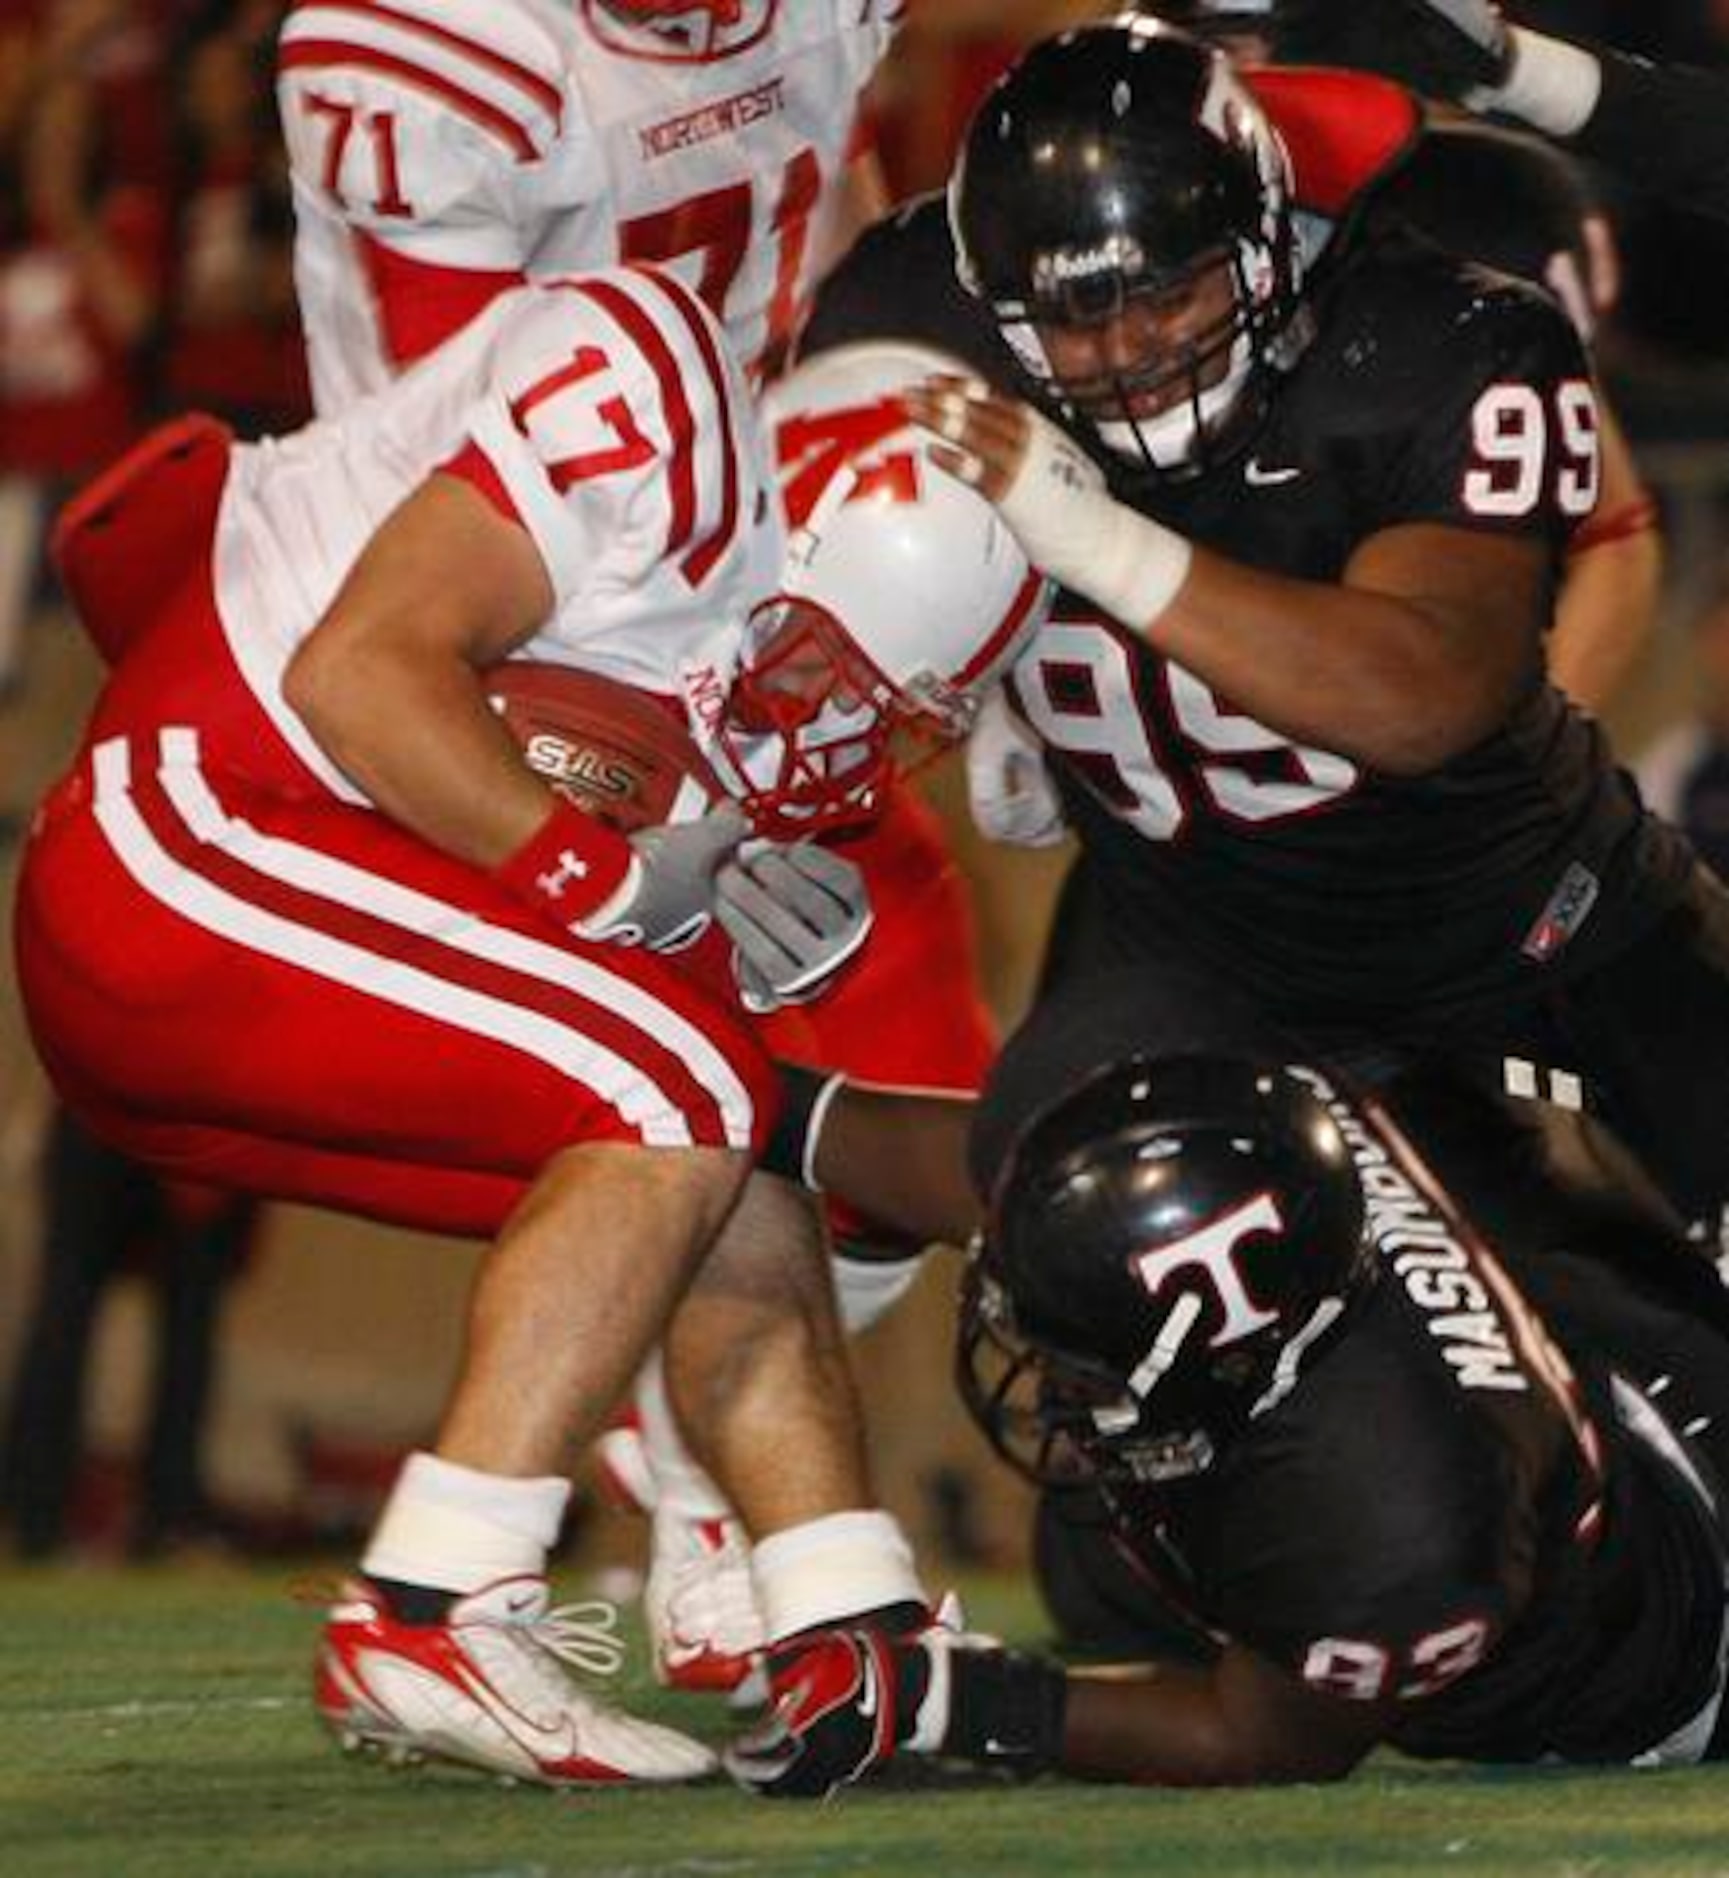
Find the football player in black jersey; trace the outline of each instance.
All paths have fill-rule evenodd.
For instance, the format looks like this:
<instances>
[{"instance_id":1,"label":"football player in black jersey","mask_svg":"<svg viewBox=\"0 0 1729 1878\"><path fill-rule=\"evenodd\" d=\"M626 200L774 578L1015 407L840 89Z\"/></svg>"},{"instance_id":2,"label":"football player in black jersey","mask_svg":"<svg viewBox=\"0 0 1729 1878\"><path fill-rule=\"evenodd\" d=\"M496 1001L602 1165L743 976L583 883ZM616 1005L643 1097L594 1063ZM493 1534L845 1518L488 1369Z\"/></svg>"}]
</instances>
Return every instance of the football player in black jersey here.
<instances>
[{"instance_id":1,"label":"football player in black jersey","mask_svg":"<svg viewBox=\"0 0 1729 1878\"><path fill-rule=\"evenodd\" d=\"M932 1628L900 1639L854 1630L805 1641L795 1689L763 1731L770 1792L816 1795L905 1751L1145 1783L1228 1784L1338 1778L1383 1741L1417 1756L1676 1765L1729 1754L1723 1707L1729 1552L1719 1477L1729 1462L1729 1348L1721 1333L1600 1261L1572 1255L1564 1216L1528 1223L1528 1242L1505 1250L1482 1239L1387 1116L1309 1067L1214 1053L1130 1058L1099 1069L1035 1115L1006 1160L965 1285L958 1346L962 1394L995 1445L1026 1472L1090 1506L1090 1522L1067 1524L1064 1569L1113 1611L1116 1643L1157 1666L1098 1679ZM861 1144L949 1135L967 1105L833 1087L808 1157L829 1181L858 1177ZM1182 1660L1166 1654L1174 1613L1189 1631Z\"/></svg>"},{"instance_id":2,"label":"football player in black jersey","mask_svg":"<svg viewBox=\"0 0 1729 1878\"><path fill-rule=\"evenodd\" d=\"M1426 110L1422 135L1365 193L1360 207L1367 218L1401 218L1442 248L1550 290L1588 344L1619 292L1619 263L1612 227L1576 162L1536 134L1475 121L1443 106ZM1576 705L1600 713L1623 681L1655 627L1663 571L1655 505L1644 488L1623 430L1596 380L1602 479L1597 507L1570 538L1547 644L1549 675ZM1329 50L1360 56L1364 10L1349 0L1142 0L1136 7L1224 47L1241 72L1276 62L1311 61ZM1324 101L1329 88L1319 72L1283 81ZM1277 125L1280 94L1276 86L1265 101ZM1349 113L1354 102L1348 89L1333 108Z\"/></svg>"},{"instance_id":3,"label":"football player in black jersey","mask_svg":"<svg viewBox=\"0 0 1729 1878\"><path fill-rule=\"evenodd\" d=\"M1507 21L1489 0L1301 0L1312 18L1304 27L1308 55L1388 73L1438 95L1458 97L1472 109L1518 120L1693 212L1729 220L1729 74L1684 66L1660 67L1628 53L1551 36Z\"/></svg>"},{"instance_id":4,"label":"football player in black jersey","mask_svg":"<svg viewBox=\"0 0 1729 1878\"><path fill-rule=\"evenodd\" d=\"M934 343L972 371L912 400L1067 593L1009 684L1015 707L1048 757L1081 850L1046 987L993 1077L977 1142L986 1171L1046 1091L1109 1059L1172 1009L1248 1009L1276 1035L1384 1084L1393 1074L1426 1090L1474 1077L1596 1101L1686 1217L1715 1228L1729 1182L1729 901L1675 833L1647 816L1595 730L1544 680L1541 639L1568 534L1597 498L1595 406L1576 336L1549 298L1389 231L1337 234L1306 269L1284 145L1221 55L1152 20L1119 18L1035 46L980 109L950 193L953 230L920 229L936 256L910 315L874 328ZM814 344L866 335L873 240L867 236L816 317ZM1513 1153L1504 1120L1491 1112L1445 1169L1477 1205ZM1382 134L1358 114L1354 143Z\"/></svg>"}]
</instances>

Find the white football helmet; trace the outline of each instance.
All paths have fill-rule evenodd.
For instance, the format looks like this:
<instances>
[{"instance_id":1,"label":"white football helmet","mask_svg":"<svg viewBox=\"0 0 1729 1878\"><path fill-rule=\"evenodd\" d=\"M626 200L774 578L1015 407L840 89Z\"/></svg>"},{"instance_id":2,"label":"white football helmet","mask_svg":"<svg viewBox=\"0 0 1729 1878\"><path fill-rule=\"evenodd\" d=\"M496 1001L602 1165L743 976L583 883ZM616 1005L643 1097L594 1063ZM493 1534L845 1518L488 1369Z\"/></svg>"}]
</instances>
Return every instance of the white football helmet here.
<instances>
[{"instance_id":1,"label":"white football helmet","mask_svg":"<svg viewBox=\"0 0 1729 1878\"><path fill-rule=\"evenodd\" d=\"M758 821L810 829L869 820L890 765L889 737L909 724L945 741L965 734L985 693L1021 654L1046 617L1053 589L1029 562L989 501L932 459L933 439L910 423L898 394L933 372L964 370L947 355L909 344L873 341L839 348L799 367L766 393L765 415L773 436L789 541L780 589L754 611L719 739Z\"/></svg>"}]
</instances>

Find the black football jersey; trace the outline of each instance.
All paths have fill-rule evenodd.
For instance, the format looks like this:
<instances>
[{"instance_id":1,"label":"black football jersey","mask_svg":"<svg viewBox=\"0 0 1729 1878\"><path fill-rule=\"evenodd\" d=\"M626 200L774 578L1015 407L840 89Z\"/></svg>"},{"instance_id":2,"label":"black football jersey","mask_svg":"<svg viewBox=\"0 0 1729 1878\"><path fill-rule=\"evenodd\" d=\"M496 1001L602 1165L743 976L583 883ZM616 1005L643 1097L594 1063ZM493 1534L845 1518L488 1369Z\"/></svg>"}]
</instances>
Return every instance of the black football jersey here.
<instances>
[{"instance_id":1,"label":"black football jersey","mask_svg":"<svg viewBox=\"0 0 1729 1878\"><path fill-rule=\"evenodd\" d=\"M1391 777L1272 732L1081 598L1067 594L1012 676L1012 693L1048 748L1105 919L1129 948L1137 931L1176 934L1257 991L1277 1018L1291 1024L1368 1023L1409 1035L1534 994L1624 945L1668 909L1687 863L1685 846L1645 815L1597 730L1534 672L1502 729L1427 776ZM1557 569L1571 527L1595 502L1594 399L1576 334L1546 295L1388 230L1331 252L1311 292L1317 334L1281 384L1250 452L1188 483L1150 478L1095 450L1117 496L1235 560L1300 578L1337 581L1356 545L1385 527L1422 522L1535 536L1549 544ZM902 337L950 352L1008 391L1039 398L988 318L956 285L944 206L933 197L869 231L821 295L805 352L856 339Z\"/></svg>"},{"instance_id":2,"label":"black football jersey","mask_svg":"<svg viewBox=\"0 0 1729 1878\"><path fill-rule=\"evenodd\" d=\"M1599 314L1597 269L1586 226L1595 204L1576 163L1538 137L1474 120L1430 124L1399 167L1372 190L1365 209L1377 224L1402 220L1439 247L1547 289L1579 331L1588 337Z\"/></svg>"},{"instance_id":3,"label":"black football jersey","mask_svg":"<svg viewBox=\"0 0 1729 1878\"><path fill-rule=\"evenodd\" d=\"M1403 1206L1382 1237L1382 1277L1352 1328L1207 1476L1119 1512L1123 1536L1149 1576L1209 1628L1253 1648L1313 1688L1347 1700L1396 1700L1393 1744L1421 1756L1524 1762L1555 1754L1579 1762L1632 1760L1694 1718L1712 1692L1724 1615L1723 1542L1707 1503L1615 1413L1608 1371L1593 1357L1572 1368L1500 1266L1476 1244Z\"/></svg>"}]
</instances>

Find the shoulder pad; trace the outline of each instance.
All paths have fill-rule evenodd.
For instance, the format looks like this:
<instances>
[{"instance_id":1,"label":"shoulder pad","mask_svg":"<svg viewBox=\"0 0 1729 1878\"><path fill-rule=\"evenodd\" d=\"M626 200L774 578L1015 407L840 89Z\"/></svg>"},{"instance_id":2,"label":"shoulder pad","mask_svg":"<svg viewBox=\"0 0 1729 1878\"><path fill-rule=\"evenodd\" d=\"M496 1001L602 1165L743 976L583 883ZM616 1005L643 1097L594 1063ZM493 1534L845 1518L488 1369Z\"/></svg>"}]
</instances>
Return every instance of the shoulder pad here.
<instances>
[{"instance_id":1,"label":"shoulder pad","mask_svg":"<svg viewBox=\"0 0 1729 1878\"><path fill-rule=\"evenodd\" d=\"M564 133L569 94L566 50L547 20L513 0L397 0L388 9L358 0L305 0L288 14L279 42L278 72L285 85L299 72L340 73L351 86L411 98L416 109L445 112L492 136L520 163L540 157Z\"/></svg>"},{"instance_id":2,"label":"shoulder pad","mask_svg":"<svg viewBox=\"0 0 1729 1878\"><path fill-rule=\"evenodd\" d=\"M1424 126L1423 108L1414 94L1393 82L1361 73L1297 67L1259 69L1244 76L1283 140L1292 163L1297 207L1334 219L1344 216L1372 189L1398 169L1415 145Z\"/></svg>"}]
</instances>

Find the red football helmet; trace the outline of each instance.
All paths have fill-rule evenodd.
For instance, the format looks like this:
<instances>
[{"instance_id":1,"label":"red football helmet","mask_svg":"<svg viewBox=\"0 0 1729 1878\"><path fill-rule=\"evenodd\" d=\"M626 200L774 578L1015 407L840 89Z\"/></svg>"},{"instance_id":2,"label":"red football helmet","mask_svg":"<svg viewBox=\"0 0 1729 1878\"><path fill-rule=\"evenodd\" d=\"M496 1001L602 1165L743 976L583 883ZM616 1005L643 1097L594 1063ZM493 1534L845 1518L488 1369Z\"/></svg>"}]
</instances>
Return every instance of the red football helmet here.
<instances>
[{"instance_id":1,"label":"red football helmet","mask_svg":"<svg viewBox=\"0 0 1729 1878\"><path fill-rule=\"evenodd\" d=\"M720 758L759 824L807 832L871 819L895 755L890 745L951 740L967 732L982 695L1021 653L1044 619L1051 591L983 497L933 461L930 439L911 424L897 393L933 372L957 369L946 356L896 342L842 347L800 367L766 394L790 539L779 591L755 610L717 738Z\"/></svg>"},{"instance_id":2,"label":"red football helmet","mask_svg":"<svg viewBox=\"0 0 1729 1878\"><path fill-rule=\"evenodd\" d=\"M730 57L758 43L772 28L779 0L583 0L583 11L590 29L608 49L627 56L668 63L710 62Z\"/></svg>"}]
</instances>

